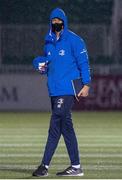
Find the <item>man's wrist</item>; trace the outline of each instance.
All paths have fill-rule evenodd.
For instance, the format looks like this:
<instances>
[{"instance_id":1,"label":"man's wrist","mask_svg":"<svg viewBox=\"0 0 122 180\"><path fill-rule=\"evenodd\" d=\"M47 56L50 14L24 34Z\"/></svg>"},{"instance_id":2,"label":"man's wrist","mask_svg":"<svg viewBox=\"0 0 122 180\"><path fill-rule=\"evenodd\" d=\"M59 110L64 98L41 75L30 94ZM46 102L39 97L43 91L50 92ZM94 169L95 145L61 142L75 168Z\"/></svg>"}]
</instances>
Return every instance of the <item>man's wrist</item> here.
<instances>
[{"instance_id":1,"label":"man's wrist","mask_svg":"<svg viewBox=\"0 0 122 180\"><path fill-rule=\"evenodd\" d=\"M90 84L84 84L84 87L89 87L90 89Z\"/></svg>"}]
</instances>

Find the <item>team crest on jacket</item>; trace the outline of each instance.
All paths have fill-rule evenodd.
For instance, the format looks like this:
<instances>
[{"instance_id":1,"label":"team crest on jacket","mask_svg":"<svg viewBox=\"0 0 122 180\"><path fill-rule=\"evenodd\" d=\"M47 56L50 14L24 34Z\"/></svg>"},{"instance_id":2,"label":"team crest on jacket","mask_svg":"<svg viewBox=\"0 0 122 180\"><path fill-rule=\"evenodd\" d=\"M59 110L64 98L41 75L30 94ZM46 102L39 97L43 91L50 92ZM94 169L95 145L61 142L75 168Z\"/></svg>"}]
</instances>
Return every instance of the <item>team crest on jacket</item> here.
<instances>
[{"instance_id":1,"label":"team crest on jacket","mask_svg":"<svg viewBox=\"0 0 122 180\"><path fill-rule=\"evenodd\" d=\"M63 49L59 51L59 55L62 56L66 55L65 54L65 49L64 51Z\"/></svg>"},{"instance_id":2,"label":"team crest on jacket","mask_svg":"<svg viewBox=\"0 0 122 180\"><path fill-rule=\"evenodd\" d=\"M63 98L59 98L61 99L58 99L57 104L57 108L61 108L62 104L64 103L64 99Z\"/></svg>"}]
</instances>

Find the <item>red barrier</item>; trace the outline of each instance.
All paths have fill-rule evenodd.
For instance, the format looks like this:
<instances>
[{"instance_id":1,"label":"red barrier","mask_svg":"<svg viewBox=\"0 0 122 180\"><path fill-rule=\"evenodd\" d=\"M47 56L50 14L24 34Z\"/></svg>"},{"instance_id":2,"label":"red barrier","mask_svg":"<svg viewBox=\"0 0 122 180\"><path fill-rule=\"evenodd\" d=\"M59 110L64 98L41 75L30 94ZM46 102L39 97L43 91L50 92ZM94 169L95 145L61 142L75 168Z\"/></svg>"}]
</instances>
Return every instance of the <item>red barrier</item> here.
<instances>
[{"instance_id":1,"label":"red barrier","mask_svg":"<svg viewBox=\"0 0 122 180\"><path fill-rule=\"evenodd\" d=\"M80 102L76 102L74 108L76 110L122 110L122 76L111 76L113 75L105 76L95 75L92 81L91 93L90 93L89 97L85 98L81 98Z\"/></svg>"}]
</instances>

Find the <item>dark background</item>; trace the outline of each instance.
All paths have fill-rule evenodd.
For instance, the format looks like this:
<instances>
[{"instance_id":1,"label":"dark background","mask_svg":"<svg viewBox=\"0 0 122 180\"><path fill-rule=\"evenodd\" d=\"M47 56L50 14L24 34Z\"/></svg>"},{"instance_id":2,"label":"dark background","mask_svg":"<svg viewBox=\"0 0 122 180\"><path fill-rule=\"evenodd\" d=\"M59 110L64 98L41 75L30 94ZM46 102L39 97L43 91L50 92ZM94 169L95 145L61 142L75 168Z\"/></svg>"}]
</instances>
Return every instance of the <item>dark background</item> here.
<instances>
[{"instance_id":1,"label":"dark background","mask_svg":"<svg viewBox=\"0 0 122 180\"><path fill-rule=\"evenodd\" d=\"M122 15L121 11L122 5L122 0L56 0L58 1L50 0L10 0L0 0L0 76L5 79L3 76L6 74L14 75L19 74L20 76L24 74L27 75L33 76L37 73L33 69L32 65L32 61L34 57L38 56L43 54L44 38L48 28L50 12L57 7L62 8L65 12L68 18L69 28L80 36L85 40L89 54L89 58L90 62L92 79L92 92L89 97L85 100L83 99L80 103L76 103L75 109L82 110L82 109L99 110L103 109L106 110L118 110L122 109L122 57ZM6 96L3 90L3 85L1 85L1 96Z\"/></svg>"}]
</instances>

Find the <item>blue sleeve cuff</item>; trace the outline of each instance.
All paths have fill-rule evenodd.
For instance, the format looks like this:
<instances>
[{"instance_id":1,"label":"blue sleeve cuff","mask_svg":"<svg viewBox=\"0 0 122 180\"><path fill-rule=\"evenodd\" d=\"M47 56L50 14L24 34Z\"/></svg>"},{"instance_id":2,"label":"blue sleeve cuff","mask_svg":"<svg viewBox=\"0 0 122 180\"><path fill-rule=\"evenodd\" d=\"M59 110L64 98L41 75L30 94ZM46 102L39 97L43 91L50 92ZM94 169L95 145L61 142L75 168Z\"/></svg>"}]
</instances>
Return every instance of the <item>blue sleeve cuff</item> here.
<instances>
[{"instance_id":1,"label":"blue sleeve cuff","mask_svg":"<svg viewBox=\"0 0 122 180\"><path fill-rule=\"evenodd\" d=\"M47 58L43 56L40 56L36 57L33 61L33 65L34 69L38 70L39 63L44 63L42 62L48 63Z\"/></svg>"}]
</instances>

